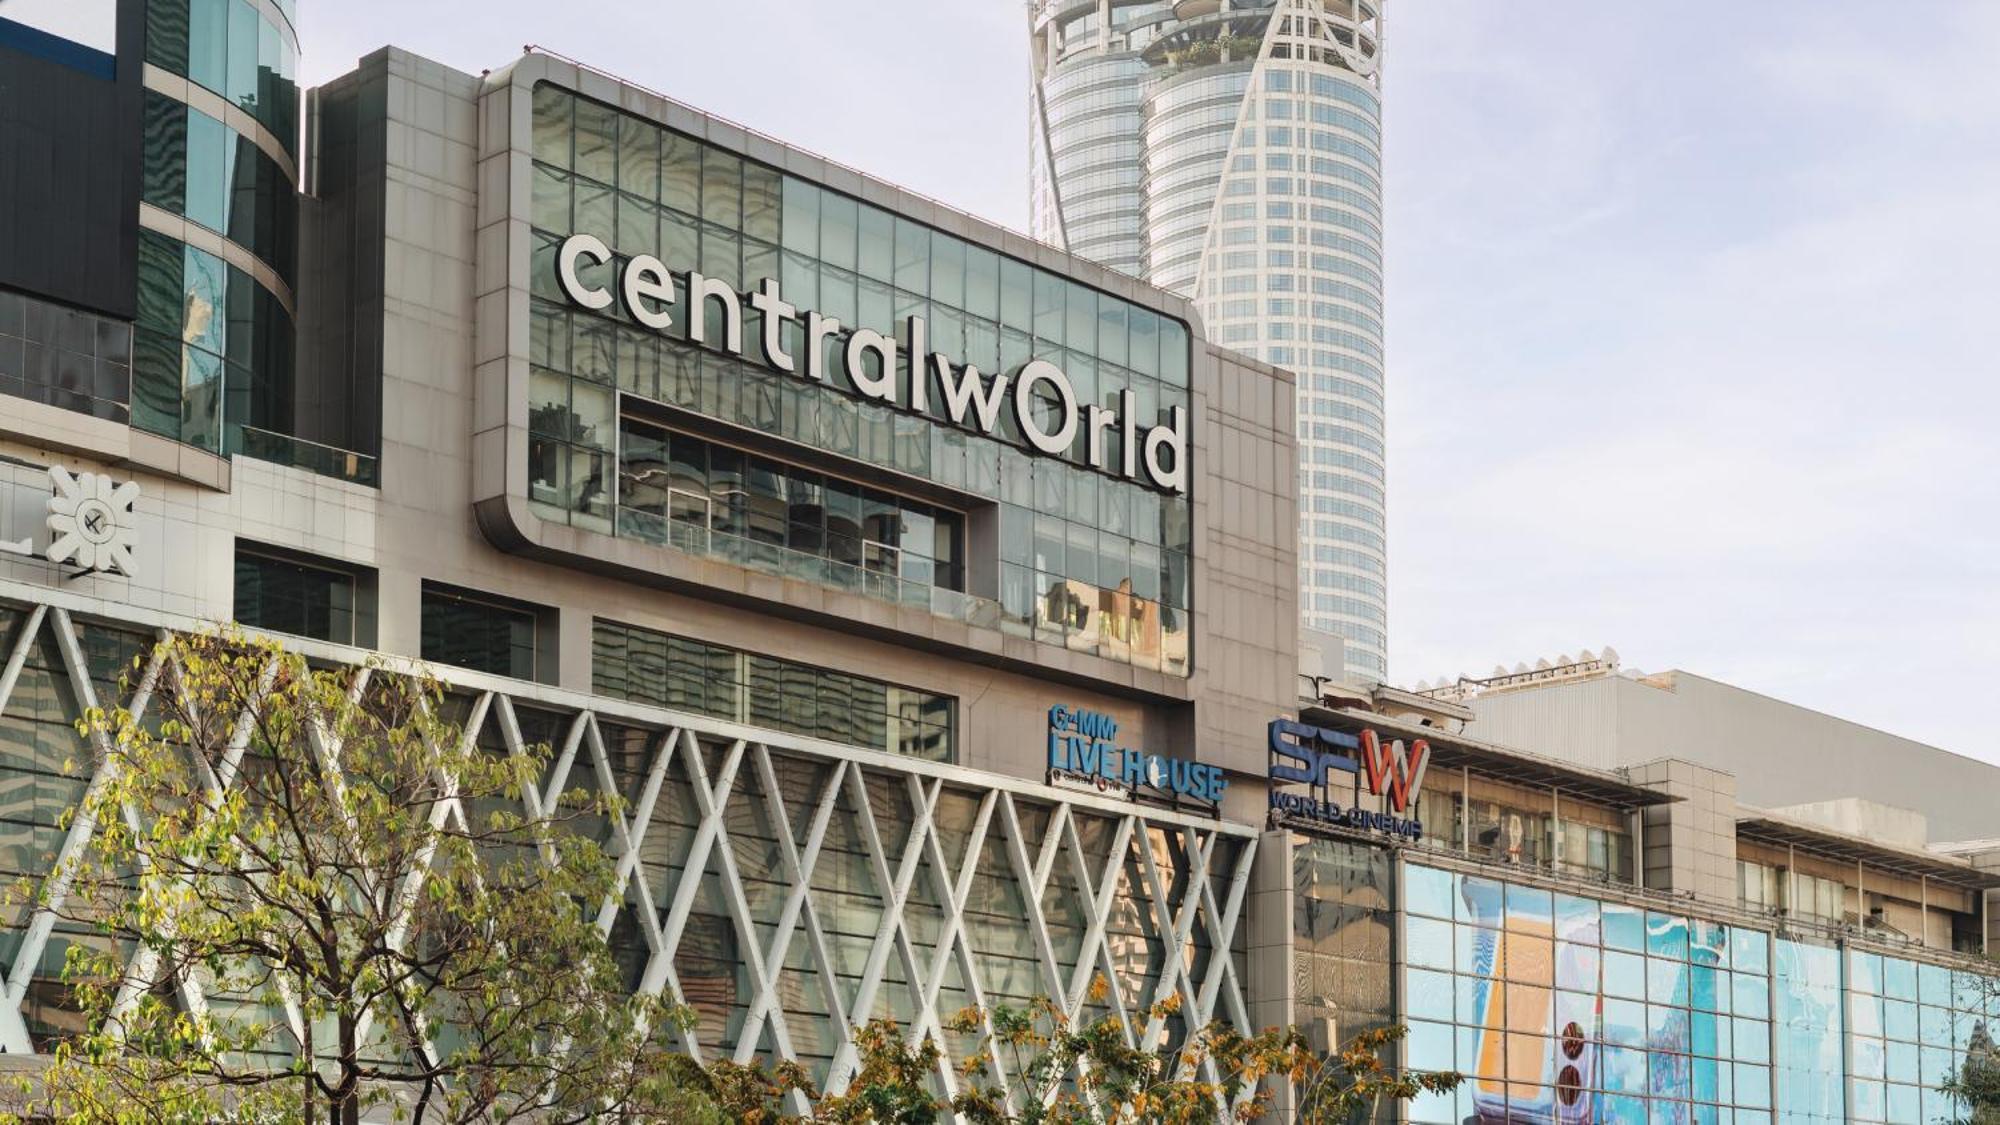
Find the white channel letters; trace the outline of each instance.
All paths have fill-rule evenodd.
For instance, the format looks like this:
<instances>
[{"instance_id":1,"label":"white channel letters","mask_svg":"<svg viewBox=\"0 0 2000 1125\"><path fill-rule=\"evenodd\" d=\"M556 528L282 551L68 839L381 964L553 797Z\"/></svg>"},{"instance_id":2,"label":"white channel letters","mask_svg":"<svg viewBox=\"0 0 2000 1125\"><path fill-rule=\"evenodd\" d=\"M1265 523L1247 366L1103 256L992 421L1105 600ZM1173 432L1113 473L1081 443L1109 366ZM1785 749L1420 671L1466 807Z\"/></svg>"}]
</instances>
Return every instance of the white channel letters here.
<instances>
[{"instance_id":1,"label":"white channel letters","mask_svg":"<svg viewBox=\"0 0 2000 1125\"><path fill-rule=\"evenodd\" d=\"M1136 395L1122 390L1116 412L1093 403L1079 406L1077 393L1060 366L1034 358L1015 373L982 374L973 364L954 364L946 354L928 351L925 318L908 317L909 354L922 377L911 379L907 399L901 397L895 372L902 346L896 338L866 327L851 330L840 356L856 394L917 415L930 412L933 381L951 423L993 437L1009 402L1019 431L1034 453L1055 457L1065 456L1082 434L1087 465L1176 494L1187 494L1187 410L1174 405L1168 423L1143 428L1136 420ZM743 303L762 315L761 346L766 363L777 371L824 383L824 342L847 330L839 321L785 302L777 279L764 277L756 290L741 295L725 282L691 271L684 274L688 303L697 311L688 318L689 340L743 358ZM583 309L603 312L618 301L637 324L661 333L672 328L676 289L671 271L656 256L638 255L622 266L612 287L592 285L581 278L580 269L616 261L605 241L590 234L573 234L561 244L557 257L557 282L570 301ZM803 358L790 355L783 345L783 324L801 323L805 342ZM723 340L711 340L704 310L713 301L723 311ZM1036 412L1038 395L1055 401L1054 419ZM1117 469L1112 469L1110 442L1117 442Z\"/></svg>"}]
</instances>

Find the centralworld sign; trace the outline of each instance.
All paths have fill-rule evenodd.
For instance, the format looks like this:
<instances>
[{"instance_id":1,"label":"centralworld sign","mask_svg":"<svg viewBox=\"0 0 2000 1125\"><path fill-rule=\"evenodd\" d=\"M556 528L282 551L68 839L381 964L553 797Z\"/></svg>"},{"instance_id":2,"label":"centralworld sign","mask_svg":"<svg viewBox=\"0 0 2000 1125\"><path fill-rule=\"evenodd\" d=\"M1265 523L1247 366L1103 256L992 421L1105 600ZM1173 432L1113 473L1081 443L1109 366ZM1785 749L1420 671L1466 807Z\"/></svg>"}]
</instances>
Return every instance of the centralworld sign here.
<instances>
[{"instance_id":1,"label":"centralworld sign","mask_svg":"<svg viewBox=\"0 0 2000 1125\"><path fill-rule=\"evenodd\" d=\"M914 315L907 319L907 357L902 340L873 329L844 326L836 319L785 302L777 278L764 278L755 290L741 293L725 282L690 270L680 275L691 311L684 316L690 342L744 359L743 322L745 305L762 316L762 361L777 371L813 382L828 382L825 341L847 338L837 357L855 396L913 414L929 415L936 400L954 425L994 438L1007 410L1032 453L1064 458L1081 437L1089 467L1170 493L1187 494L1187 409L1174 405L1165 424L1140 425L1134 392L1121 390L1117 410L1079 401L1077 391L1059 365L1033 358L1012 373L986 373L929 348L926 320ZM600 312L618 306L640 326L664 334L675 327L676 277L659 258L641 254L615 266L614 280L608 287L585 280L583 270L618 262L603 239L579 232L562 241L556 260L557 281L567 299L580 308ZM802 327L803 355L794 357L785 346L786 325ZM720 339L710 339L709 308L721 311ZM896 376L901 358L909 358L914 376L905 385Z\"/></svg>"}]
</instances>

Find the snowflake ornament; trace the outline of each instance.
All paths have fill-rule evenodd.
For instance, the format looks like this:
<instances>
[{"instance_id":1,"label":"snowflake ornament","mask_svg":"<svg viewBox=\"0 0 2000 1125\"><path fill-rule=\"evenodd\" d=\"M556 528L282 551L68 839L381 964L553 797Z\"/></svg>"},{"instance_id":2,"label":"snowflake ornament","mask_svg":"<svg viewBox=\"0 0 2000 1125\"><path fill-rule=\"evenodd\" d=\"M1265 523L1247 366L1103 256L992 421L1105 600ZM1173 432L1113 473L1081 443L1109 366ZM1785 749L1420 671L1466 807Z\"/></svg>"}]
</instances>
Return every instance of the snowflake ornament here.
<instances>
[{"instance_id":1,"label":"snowflake ornament","mask_svg":"<svg viewBox=\"0 0 2000 1125\"><path fill-rule=\"evenodd\" d=\"M45 557L52 563L72 562L84 571L115 571L131 576L135 502L140 494L137 482L114 483L108 476L88 472L73 476L60 465L48 468L54 491L48 502L47 524L52 535Z\"/></svg>"}]
</instances>

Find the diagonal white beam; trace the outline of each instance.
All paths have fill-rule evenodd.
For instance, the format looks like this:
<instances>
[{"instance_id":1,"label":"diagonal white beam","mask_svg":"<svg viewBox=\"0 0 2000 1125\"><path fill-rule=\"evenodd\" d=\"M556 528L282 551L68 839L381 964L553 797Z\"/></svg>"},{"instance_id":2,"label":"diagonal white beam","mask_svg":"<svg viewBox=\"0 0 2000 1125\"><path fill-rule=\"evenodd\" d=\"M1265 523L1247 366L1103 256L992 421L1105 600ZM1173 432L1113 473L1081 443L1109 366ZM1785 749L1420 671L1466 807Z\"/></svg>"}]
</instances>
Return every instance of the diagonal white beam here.
<instances>
[{"instance_id":1,"label":"diagonal white beam","mask_svg":"<svg viewBox=\"0 0 2000 1125\"><path fill-rule=\"evenodd\" d=\"M769 749L761 743L755 747L754 762L765 794L769 817L779 844L781 869L791 887L781 911L767 959L773 981L781 977L792 939L802 917L805 922L809 946L834 1026L846 1026L846 1007L837 987L835 962L810 895L811 883L848 765L837 762L826 780L809 826L803 855L794 842L789 818ZM737 1062L747 1062L764 1020L783 1023L784 1013L775 987L761 989L752 1000L738 1044Z\"/></svg>"},{"instance_id":2,"label":"diagonal white beam","mask_svg":"<svg viewBox=\"0 0 2000 1125\"><path fill-rule=\"evenodd\" d=\"M1029 859L1013 794L1001 793L1000 802L1007 852L1017 884L1021 890L1030 931L1041 967L1044 986L1057 1009L1065 1012L1069 1011L1067 982L1063 980L1059 962L1041 905L1043 884L1037 885L1035 863Z\"/></svg>"},{"instance_id":3,"label":"diagonal white beam","mask_svg":"<svg viewBox=\"0 0 2000 1125\"><path fill-rule=\"evenodd\" d=\"M1131 843L1136 817L1121 817L1099 878L1093 880L1086 861L1088 857L1073 817L1066 823L1067 851L1072 867L1072 876L1091 908L1088 924L1073 972L1069 996L1071 1006L1067 1017L1073 1022L1080 1018L1083 1004L1088 1000L1091 979L1101 970L1107 979L1112 1012L1121 1023L1128 1046L1134 1043L1133 1029L1126 1009L1117 966L1104 938Z\"/></svg>"},{"instance_id":4,"label":"diagonal white beam","mask_svg":"<svg viewBox=\"0 0 2000 1125\"><path fill-rule=\"evenodd\" d=\"M1176 911L1152 848L1149 831L1142 834L1139 852L1156 920L1166 952L1162 974L1156 983L1152 1004L1157 1006L1176 990L1180 993L1185 1024L1191 1033L1195 1028L1186 1022L1194 1018L1197 997L1187 974L1186 956L1200 895L1192 893L1186 895ZM1185 848L1190 883L1204 878L1209 856L1209 843L1188 839ZM1148 1021L1142 1044L1149 1046L1158 1045L1164 1026L1164 1017L1155 1013Z\"/></svg>"},{"instance_id":5,"label":"diagonal white beam","mask_svg":"<svg viewBox=\"0 0 2000 1125\"><path fill-rule=\"evenodd\" d=\"M970 1004L979 1011L985 1035L990 1039L996 1034L970 943L965 938L963 913L997 801L997 794L989 790L982 798L972 825L959 871L953 876L933 819L933 831L927 835L926 849L934 885L944 910L944 922L932 953L932 962L920 1002L920 1010L928 1014L942 1047L942 1015L935 1006L953 956L958 958ZM1004 1056L996 1050L992 1060L993 1071L1005 1092L1009 1113L1016 1109L1011 1085L1007 1081ZM957 1074L947 1051L939 1056L940 1078L949 1097L957 1092Z\"/></svg>"},{"instance_id":6,"label":"diagonal white beam","mask_svg":"<svg viewBox=\"0 0 2000 1125\"><path fill-rule=\"evenodd\" d=\"M896 950L909 890L923 852L923 835L930 830L931 807L916 776L909 774L913 809L912 825L897 868L891 872L868 795L868 784L861 769L855 768L848 773L850 798L878 889L884 895L883 910L849 1014L851 1022L865 1022L873 1015L877 991L890 954ZM828 1088L834 1092L844 1088L859 1061L851 1026L841 1028L842 1039L829 1070ZM917 977L912 974L909 979L912 988Z\"/></svg>"},{"instance_id":7,"label":"diagonal white beam","mask_svg":"<svg viewBox=\"0 0 2000 1125\"><path fill-rule=\"evenodd\" d=\"M718 816L703 816L682 869L682 877L661 932L661 943L650 957L640 985L641 994L658 995L665 989L677 1004L687 1001L672 963L713 849L724 828ZM706 769L694 732L683 727L676 733L681 743L681 754L696 792L707 792L711 809L725 807L747 743L737 738L726 752L712 788L706 780ZM682 1042L691 1057L701 1062L702 1048L690 1028L683 1033Z\"/></svg>"},{"instance_id":8,"label":"diagonal white beam","mask_svg":"<svg viewBox=\"0 0 2000 1125\"><path fill-rule=\"evenodd\" d=\"M99 764L67 832L49 876L41 887L41 902L27 927L6 985L5 1003L0 1005L0 1012L9 1013L11 1020L0 1028L0 1034L11 1040L18 1034L24 1050L28 1047L25 1027L20 1024L19 1007L55 924L55 912L64 904L80 858L95 829L95 818L87 811L90 801L117 778L117 768L108 737L100 730L94 730L89 738ZM73 690L86 712L100 705L67 610L56 608L47 622L53 633ZM163 660L157 648L126 707L137 718L143 717L157 682Z\"/></svg>"},{"instance_id":9,"label":"diagonal white beam","mask_svg":"<svg viewBox=\"0 0 2000 1125\"><path fill-rule=\"evenodd\" d=\"M639 900L638 918L649 949L657 951L663 943L658 915L647 881L631 879L641 861L641 849L671 761L679 741L676 731L663 732L655 741L653 760L629 819L620 814L610 818L618 854L613 887L601 907L596 923L601 933L609 936L620 908L626 901L627 887L631 887ZM590 717L587 735L601 793L616 793L618 784L608 762L608 755L595 716Z\"/></svg>"}]
</instances>

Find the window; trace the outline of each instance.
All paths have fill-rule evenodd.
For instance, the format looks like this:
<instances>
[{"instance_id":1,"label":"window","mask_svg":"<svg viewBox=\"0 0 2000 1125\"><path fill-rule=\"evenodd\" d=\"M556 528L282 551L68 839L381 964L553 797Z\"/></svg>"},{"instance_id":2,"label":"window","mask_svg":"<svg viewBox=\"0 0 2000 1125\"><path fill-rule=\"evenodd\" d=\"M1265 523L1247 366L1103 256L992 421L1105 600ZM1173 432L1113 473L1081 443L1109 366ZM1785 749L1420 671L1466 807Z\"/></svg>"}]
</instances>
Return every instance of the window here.
<instances>
[{"instance_id":1,"label":"window","mask_svg":"<svg viewBox=\"0 0 2000 1125\"><path fill-rule=\"evenodd\" d=\"M1630 842L1628 834L1618 829L1567 821L1560 824L1556 840L1557 869L1580 873L1595 878L1630 881Z\"/></svg>"},{"instance_id":2,"label":"window","mask_svg":"<svg viewBox=\"0 0 2000 1125\"><path fill-rule=\"evenodd\" d=\"M426 582L422 594L421 653L423 660L522 679L536 679L538 671L537 649L538 617L554 612Z\"/></svg>"},{"instance_id":3,"label":"window","mask_svg":"<svg viewBox=\"0 0 2000 1125\"><path fill-rule=\"evenodd\" d=\"M357 626L359 593L356 574L351 570L293 557L290 553L238 543L234 576L234 615L237 622L250 627L343 644L365 643L370 640Z\"/></svg>"},{"instance_id":4,"label":"window","mask_svg":"<svg viewBox=\"0 0 2000 1125\"><path fill-rule=\"evenodd\" d=\"M1840 881L1807 875L1793 871L1791 882L1791 900L1788 904L1791 914L1829 920L1839 920L1845 911L1845 887Z\"/></svg>"},{"instance_id":5,"label":"window","mask_svg":"<svg viewBox=\"0 0 2000 1125\"><path fill-rule=\"evenodd\" d=\"M937 761L955 759L955 698L873 679L599 619L593 629L593 689L601 694L857 746Z\"/></svg>"},{"instance_id":6,"label":"window","mask_svg":"<svg viewBox=\"0 0 2000 1125\"><path fill-rule=\"evenodd\" d=\"M131 329L128 324L16 294L0 291L0 394L14 395L96 417L125 422L130 391Z\"/></svg>"},{"instance_id":7,"label":"window","mask_svg":"<svg viewBox=\"0 0 2000 1125\"><path fill-rule=\"evenodd\" d=\"M627 416L620 421L618 522L623 533L695 553L711 554L896 601L906 594L928 600L930 587L963 590L963 514L840 478L752 454Z\"/></svg>"},{"instance_id":8,"label":"window","mask_svg":"<svg viewBox=\"0 0 2000 1125\"><path fill-rule=\"evenodd\" d=\"M1778 893L1778 870L1771 866L1748 861L1738 860L1739 901L1748 909L1769 911L1777 908L1780 903Z\"/></svg>"}]
</instances>

